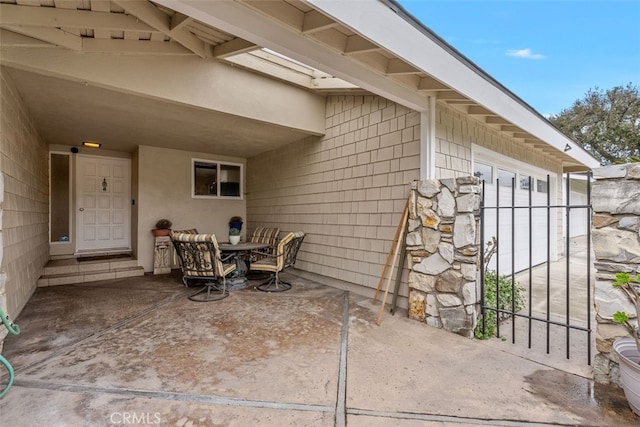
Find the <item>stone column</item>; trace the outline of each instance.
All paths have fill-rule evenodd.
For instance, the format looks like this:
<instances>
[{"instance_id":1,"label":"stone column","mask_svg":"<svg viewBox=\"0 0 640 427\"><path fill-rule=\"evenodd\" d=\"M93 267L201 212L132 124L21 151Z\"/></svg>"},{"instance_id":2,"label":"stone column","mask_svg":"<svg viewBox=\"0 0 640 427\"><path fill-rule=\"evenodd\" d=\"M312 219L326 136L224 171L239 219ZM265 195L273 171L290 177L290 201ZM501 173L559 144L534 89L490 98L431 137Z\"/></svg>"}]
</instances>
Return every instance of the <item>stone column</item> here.
<instances>
[{"instance_id":1,"label":"stone column","mask_svg":"<svg viewBox=\"0 0 640 427\"><path fill-rule=\"evenodd\" d=\"M613 342L619 337L628 336L629 332L622 326L612 322L613 312L624 311L635 316L635 309L621 292L613 288L612 283L616 273L625 272L635 275L640 272L640 163L637 164L616 165L595 169L592 190L593 224L592 229L592 237L595 260L594 265L596 269L594 301L596 312L596 342L597 352L593 368L595 381L602 383L619 383L618 363L612 349ZM637 319L633 319L632 323L637 323Z\"/></svg>"},{"instance_id":2,"label":"stone column","mask_svg":"<svg viewBox=\"0 0 640 427\"><path fill-rule=\"evenodd\" d=\"M410 196L410 206L408 230L406 244L410 262L409 285L409 318L471 338L478 318L480 297L478 274L480 242L479 235L479 215L481 187L476 177L461 177L457 178L414 182Z\"/></svg>"}]
</instances>

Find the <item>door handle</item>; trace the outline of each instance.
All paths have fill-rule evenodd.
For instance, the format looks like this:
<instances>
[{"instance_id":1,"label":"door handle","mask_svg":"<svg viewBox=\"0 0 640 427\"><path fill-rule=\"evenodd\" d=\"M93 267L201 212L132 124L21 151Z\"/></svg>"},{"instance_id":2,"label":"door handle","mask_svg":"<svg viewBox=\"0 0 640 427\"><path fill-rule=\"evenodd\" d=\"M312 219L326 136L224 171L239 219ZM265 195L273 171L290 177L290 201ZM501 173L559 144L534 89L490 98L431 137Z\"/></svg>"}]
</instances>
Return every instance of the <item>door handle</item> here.
<instances>
[{"instance_id":1,"label":"door handle","mask_svg":"<svg viewBox=\"0 0 640 427\"><path fill-rule=\"evenodd\" d=\"M79 208L79 211L84 211L84 208Z\"/></svg>"}]
</instances>

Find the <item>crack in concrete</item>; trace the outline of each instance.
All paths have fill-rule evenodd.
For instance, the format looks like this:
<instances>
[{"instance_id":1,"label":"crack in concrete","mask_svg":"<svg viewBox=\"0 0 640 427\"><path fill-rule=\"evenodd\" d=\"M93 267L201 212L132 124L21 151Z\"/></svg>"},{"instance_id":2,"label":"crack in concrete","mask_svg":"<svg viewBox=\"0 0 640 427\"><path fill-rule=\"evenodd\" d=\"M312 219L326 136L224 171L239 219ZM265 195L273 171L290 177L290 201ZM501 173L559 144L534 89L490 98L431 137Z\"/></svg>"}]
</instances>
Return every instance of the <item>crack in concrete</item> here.
<instances>
[{"instance_id":1,"label":"crack in concrete","mask_svg":"<svg viewBox=\"0 0 640 427\"><path fill-rule=\"evenodd\" d=\"M346 424L346 385L347 377L346 373L347 369L348 331L349 325L349 293L347 290L344 294L343 305L343 310L340 344L340 354L338 378L338 384L335 414L335 427L344 427Z\"/></svg>"}]
</instances>

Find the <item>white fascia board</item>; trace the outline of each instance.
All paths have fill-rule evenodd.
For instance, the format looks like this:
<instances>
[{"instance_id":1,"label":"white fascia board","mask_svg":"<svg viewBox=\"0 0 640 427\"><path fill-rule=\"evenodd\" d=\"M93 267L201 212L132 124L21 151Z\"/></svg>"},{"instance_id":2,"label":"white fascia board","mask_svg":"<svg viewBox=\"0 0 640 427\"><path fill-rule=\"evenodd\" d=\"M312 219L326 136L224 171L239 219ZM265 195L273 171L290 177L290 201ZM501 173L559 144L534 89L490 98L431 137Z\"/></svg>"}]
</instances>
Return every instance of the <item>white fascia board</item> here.
<instances>
[{"instance_id":1,"label":"white fascia board","mask_svg":"<svg viewBox=\"0 0 640 427\"><path fill-rule=\"evenodd\" d=\"M345 1L325 0L305 0L311 5L357 33L375 43L419 69L433 76L450 87L562 152L567 144L572 147L566 154L583 164L591 168L599 166L598 161L591 156L573 141L564 135L533 109L493 82L491 78L472 68L416 27L405 18L401 16L383 1L377 0Z\"/></svg>"},{"instance_id":2,"label":"white fascia board","mask_svg":"<svg viewBox=\"0 0 640 427\"><path fill-rule=\"evenodd\" d=\"M416 90L412 90L372 70L352 59L336 51L313 40L299 31L295 31L277 23L264 15L239 2L233 1L225 1L207 2L199 0L157 0L155 2L226 32L282 54L286 56L345 80L362 88L417 111L426 111L428 107L428 100ZM363 2L353 2L361 6Z\"/></svg>"}]
</instances>

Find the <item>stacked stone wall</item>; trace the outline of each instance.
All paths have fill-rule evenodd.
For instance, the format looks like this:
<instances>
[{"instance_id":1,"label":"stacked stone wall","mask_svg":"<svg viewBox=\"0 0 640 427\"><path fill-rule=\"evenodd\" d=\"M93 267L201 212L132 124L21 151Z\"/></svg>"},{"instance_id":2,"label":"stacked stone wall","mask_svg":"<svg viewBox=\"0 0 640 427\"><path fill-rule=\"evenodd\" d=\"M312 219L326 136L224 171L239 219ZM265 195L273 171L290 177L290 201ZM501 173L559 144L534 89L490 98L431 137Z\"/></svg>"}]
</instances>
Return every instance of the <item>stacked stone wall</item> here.
<instances>
[{"instance_id":1,"label":"stacked stone wall","mask_svg":"<svg viewBox=\"0 0 640 427\"><path fill-rule=\"evenodd\" d=\"M637 316L634 308L620 290L613 288L612 284L616 273L623 272L630 273L634 276L640 273L640 163L627 165L614 165L594 170L594 181L592 190L593 224L592 236L595 259L594 265L596 269L595 292L594 300L596 311L596 341L597 353L594 364L594 378L599 383L619 383L618 361L612 349L612 344L617 338L629 335L628 331L622 326L612 322L613 312L622 311ZM637 324L637 318L631 321Z\"/></svg>"},{"instance_id":2,"label":"stacked stone wall","mask_svg":"<svg viewBox=\"0 0 640 427\"><path fill-rule=\"evenodd\" d=\"M480 243L479 234L479 215L481 187L476 177L461 177L417 182L413 185L410 197L408 229L406 245L410 261L409 286L409 318L471 338L478 318L480 295L478 273Z\"/></svg>"}]
</instances>

